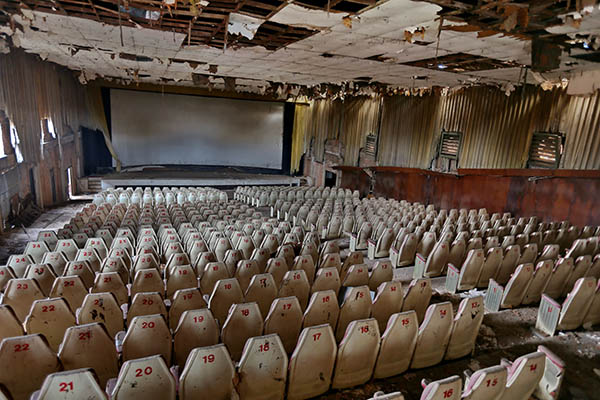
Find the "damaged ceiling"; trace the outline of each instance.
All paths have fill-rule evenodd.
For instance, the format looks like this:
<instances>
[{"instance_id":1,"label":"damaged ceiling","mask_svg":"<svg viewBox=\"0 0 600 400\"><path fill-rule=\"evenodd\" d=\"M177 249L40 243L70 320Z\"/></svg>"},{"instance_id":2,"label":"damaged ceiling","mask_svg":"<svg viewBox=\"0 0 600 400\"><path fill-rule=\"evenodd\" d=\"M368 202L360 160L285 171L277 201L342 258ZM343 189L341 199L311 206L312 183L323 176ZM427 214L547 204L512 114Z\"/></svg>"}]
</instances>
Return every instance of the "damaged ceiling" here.
<instances>
[{"instance_id":1,"label":"damaged ceiling","mask_svg":"<svg viewBox=\"0 0 600 400\"><path fill-rule=\"evenodd\" d=\"M303 0L291 1L269 0L112 0L106 1L84 0L0 0L0 34L14 46L80 72L80 79L85 82L98 78L257 92L277 87L280 94L296 93L307 87L382 88L452 87L475 84L494 84L509 87L525 82L547 84L600 70L600 9L595 0L554 1L428 0Z\"/></svg>"}]
</instances>

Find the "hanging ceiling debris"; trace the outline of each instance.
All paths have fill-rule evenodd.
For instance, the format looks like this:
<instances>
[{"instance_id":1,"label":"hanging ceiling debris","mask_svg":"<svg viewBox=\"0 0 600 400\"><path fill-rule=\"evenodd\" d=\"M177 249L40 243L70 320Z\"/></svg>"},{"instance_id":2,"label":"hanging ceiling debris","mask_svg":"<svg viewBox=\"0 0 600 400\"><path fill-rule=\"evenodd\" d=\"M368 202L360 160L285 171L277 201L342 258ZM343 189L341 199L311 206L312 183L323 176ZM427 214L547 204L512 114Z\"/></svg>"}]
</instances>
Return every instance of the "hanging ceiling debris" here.
<instances>
[{"instance_id":1,"label":"hanging ceiling debris","mask_svg":"<svg viewBox=\"0 0 600 400\"><path fill-rule=\"evenodd\" d=\"M493 1L489 0L219 0L0 0L0 40L80 72L82 82L98 77L136 82L198 86L239 91L318 94L322 96L395 91L412 93L423 88L491 84L504 87L513 87L522 83L561 82L572 75L600 69L600 8L595 0Z\"/></svg>"}]
</instances>

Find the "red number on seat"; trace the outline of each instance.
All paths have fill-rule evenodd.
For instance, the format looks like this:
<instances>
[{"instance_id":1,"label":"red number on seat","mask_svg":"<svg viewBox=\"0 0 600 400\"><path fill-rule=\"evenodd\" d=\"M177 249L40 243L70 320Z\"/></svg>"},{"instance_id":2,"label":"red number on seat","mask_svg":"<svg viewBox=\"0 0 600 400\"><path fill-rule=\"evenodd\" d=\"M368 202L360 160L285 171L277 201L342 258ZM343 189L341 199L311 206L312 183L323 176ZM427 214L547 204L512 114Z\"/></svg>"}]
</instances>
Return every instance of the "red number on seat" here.
<instances>
[{"instance_id":1,"label":"red number on seat","mask_svg":"<svg viewBox=\"0 0 600 400\"><path fill-rule=\"evenodd\" d=\"M314 334L313 335L313 339L314 341L318 341L320 339L321 335L321 333L319 332Z\"/></svg>"},{"instance_id":2,"label":"red number on seat","mask_svg":"<svg viewBox=\"0 0 600 400\"><path fill-rule=\"evenodd\" d=\"M59 385L59 391L62 392L67 392L70 390L74 390L74 386L72 381L70 382L60 382Z\"/></svg>"},{"instance_id":3,"label":"red number on seat","mask_svg":"<svg viewBox=\"0 0 600 400\"><path fill-rule=\"evenodd\" d=\"M204 363L213 363L215 361L215 357L214 354L210 354L207 356L203 356L203 359Z\"/></svg>"},{"instance_id":4,"label":"red number on seat","mask_svg":"<svg viewBox=\"0 0 600 400\"><path fill-rule=\"evenodd\" d=\"M27 343L23 343L25 344L15 344L14 347L14 352L18 352L27 351L29 350L29 344Z\"/></svg>"}]
</instances>

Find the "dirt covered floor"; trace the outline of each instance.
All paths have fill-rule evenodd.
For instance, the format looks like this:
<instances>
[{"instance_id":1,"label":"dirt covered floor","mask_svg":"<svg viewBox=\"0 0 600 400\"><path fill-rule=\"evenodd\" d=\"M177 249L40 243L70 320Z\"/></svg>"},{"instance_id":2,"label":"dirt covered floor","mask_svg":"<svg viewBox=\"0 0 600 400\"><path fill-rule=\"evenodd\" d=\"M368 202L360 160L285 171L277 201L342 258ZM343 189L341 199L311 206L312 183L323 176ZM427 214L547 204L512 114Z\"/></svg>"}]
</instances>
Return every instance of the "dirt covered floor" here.
<instances>
[{"instance_id":1,"label":"dirt covered floor","mask_svg":"<svg viewBox=\"0 0 600 400\"><path fill-rule=\"evenodd\" d=\"M435 380L455 375L463 376L463 371L468 369L475 370L499 364L502 358L513 360L522 355L535 351L539 344L545 345L558 355L566 364L567 368L560 399L589 400L600 399L600 328L590 331L581 330L559 333L551 338L541 338L532 331L536 321L537 307L526 307L517 309L485 314L473 357L439 364L433 367L417 370L410 370L398 376L382 380L374 380L356 388L344 390L332 390L319 398L324 399L367 399L379 390L387 393L399 391L403 393L406 400L419 400L422 390L420 383L422 379ZM16 227L0 236L0 261L3 265L10 254L17 254L23 251L27 241L36 239L39 231L47 229L55 230L60 228L85 205L85 201L76 201L63 206L47 210L29 228ZM432 279L434 291L432 302L452 301L456 312L462 294L450 295L444 289L445 277ZM412 278L412 266L395 270L395 278L403 283L406 289ZM342 252L342 257L347 255L348 239L338 239ZM372 266L374 261L367 260L365 251L365 261ZM268 215L267 210L263 209L264 214Z\"/></svg>"}]
</instances>

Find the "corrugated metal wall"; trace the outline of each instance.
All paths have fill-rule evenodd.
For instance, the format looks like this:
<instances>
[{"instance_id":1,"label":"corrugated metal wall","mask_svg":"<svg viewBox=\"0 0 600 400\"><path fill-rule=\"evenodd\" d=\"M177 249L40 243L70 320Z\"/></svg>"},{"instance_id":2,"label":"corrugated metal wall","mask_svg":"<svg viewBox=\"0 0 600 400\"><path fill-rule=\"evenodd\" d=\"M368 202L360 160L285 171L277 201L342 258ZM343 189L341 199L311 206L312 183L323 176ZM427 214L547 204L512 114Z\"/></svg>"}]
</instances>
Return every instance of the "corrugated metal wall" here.
<instances>
[{"instance_id":1,"label":"corrugated metal wall","mask_svg":"<svg viewBox=\"0 0 600 400\"><path fill-rule=\"evenodd\" d=\"M378 165L423 168L428 168L435 153L441 130L463 132L463 141L459 163L459 168L525 168L532 134L537 131L556 131L566 134L566 140L559 168L572 169L600 169L600 97L598 93L589 97L568 96L564 90L544 91L540 87L528 86L516 90L509 96L499 89L488 87L476 87L465 89L447 96L429 95L421 97L391 96L383 99L381 128L379 132ZM323 139L337 136L339 118L343 118L339 137L343 142L346 150L345 165L357 165L358 153L366 135L377 128L377 118L379 111L379 99L346 99L342 106L339 100L333 103L323 100L313 103L306 114L307 121L318 121L318 124L307 124L305 138L313 138L318 162L322 160ZM333 119L327 123L327 115Z\"/></svg>"}]
</instances>

